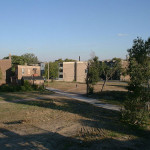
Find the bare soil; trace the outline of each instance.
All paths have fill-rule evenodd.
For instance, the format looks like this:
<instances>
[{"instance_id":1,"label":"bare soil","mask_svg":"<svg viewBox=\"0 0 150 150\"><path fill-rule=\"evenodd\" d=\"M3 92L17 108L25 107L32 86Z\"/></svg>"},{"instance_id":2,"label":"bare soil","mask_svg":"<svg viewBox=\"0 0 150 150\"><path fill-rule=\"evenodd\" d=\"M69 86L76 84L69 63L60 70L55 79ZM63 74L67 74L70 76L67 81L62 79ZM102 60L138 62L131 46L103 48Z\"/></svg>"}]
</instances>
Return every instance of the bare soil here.
<instances>
[{"instance_id":1,"label":"bare soil","mask_svg":"<svg viewBox=\"0 0 150 150\"><path fill-rule=\"evenodd\" d=\"M133 129L120 122L119 118L120 114L119 112L108 110L102 109L89 104L80 102L75 100L64 97L54 93L45 92L41 93L35 92L28 92L24 93L0 93L0 149L5 150L20 150L24 149L29 150L33 149L40 150L75 150L79 149L84 150L99 150L108 149L112 150L121 149L129 149L135 150L144 149L146 150L150 149L150 145L149 143L150 139L149 135L150 131L142 129Z\"/></svg>"}]
</instances>

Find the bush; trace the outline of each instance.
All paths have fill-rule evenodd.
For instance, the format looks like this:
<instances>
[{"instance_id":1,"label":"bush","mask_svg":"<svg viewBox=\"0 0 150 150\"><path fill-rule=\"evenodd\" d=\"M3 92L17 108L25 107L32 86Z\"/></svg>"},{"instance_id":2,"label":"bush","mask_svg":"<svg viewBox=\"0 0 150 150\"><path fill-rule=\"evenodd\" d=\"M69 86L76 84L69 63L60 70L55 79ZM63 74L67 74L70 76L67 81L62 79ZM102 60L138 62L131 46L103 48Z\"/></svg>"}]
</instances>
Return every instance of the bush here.
<instances>
[{"instance_id":1,"label":"bush","mask_svg":"<svg viewBox=\"0 0 150 150\"><path fill-rule=\"evenodd\" d=\"M35 90L39 91L43 91L44 90L44 86L42 85L40 86L36 85L32 85L27 81L26 80L22 86L18 85L9 85L7 84L0 86L0 91L3 92L19 92L24 91L22 92L27 91L37 91Z\"/></svg>"},{"instance_id":2,"label":"bush","mask_svg":"<svg viewBox=\"0 0 150 150\"><path fill-rule=\"evenodd\" d=\"M128 85L128 93L129 93L127 101L124 104L124 109L122 112L122 117L123 121L127 122L130 124L139 126L143 126L148 125L149 121L149 111L146 107L147 102L150 102L150 94L149 90L150 88L149 84L150 74L150 48L149 50L150 44L150 38L146 41L143 40L139 38L138 37L135 41L134 39L134 43L131 49L128 50L129 56L129 60L128 73L130 77L130 81Z\"/></svg>"},{"instance_id":3,"label":"bush","mask_svg":"<svg viewBox=\"0 0 150 150\"><path fill-rule=\"evenodd\" d=\"M93 86L89 86L89 94L93 94L94 92L94 87Z\"/></svg>"},{"instance_id":4,"label":"bush","mask_svg":"<svg viewBox=\"0 0 150 150\"><path fill-rule=\"evenodd\" d=\"M125 102L124 105L125 109L123 110L122 111L122 115L123 121L128 123L132 125L141 126L147 126L147 124L149 120L149 114L145 106L144 102L135 102L135 100L130 100L129 102L129 100Z\"/></svg>"}]
</instances>

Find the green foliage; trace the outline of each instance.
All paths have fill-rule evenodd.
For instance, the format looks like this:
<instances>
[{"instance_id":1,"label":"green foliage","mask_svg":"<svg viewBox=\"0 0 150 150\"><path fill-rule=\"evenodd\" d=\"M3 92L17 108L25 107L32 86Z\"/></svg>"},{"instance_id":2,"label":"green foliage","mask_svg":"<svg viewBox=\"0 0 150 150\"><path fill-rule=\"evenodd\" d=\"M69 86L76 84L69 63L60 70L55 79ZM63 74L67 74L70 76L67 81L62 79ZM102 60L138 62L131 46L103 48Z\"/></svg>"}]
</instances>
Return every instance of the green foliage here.
<instances>
[{"instance_id":1,"label":"green foliage","mask_svg":"<svg viewBox=\"0 0 150 150\"><path fill-rule=\"evenodd\" d=\"M89 84L95 85L99 80L99 71L100 73L99 66L99 61L97 56L95 56L91 61L90 59L89 70Z\"/></svg>"},{"instance_id":2,"label":"green foliage","mask_svg":"<svg viewBox=\"0 0 150 150\"><path fill-rule=\"evenodd\" d=\"M104 88L106 83L108 80L113 78L113 76L119 76L120 78L120 74L122 70L121 63L121 59L119 58L113 58L111 61L107 62L101 62L100 65L100 75L103 79L104 77L104 83L102 87L101 92L102 92Z\"/></svg>"},{"instance_id":3,"label":"green foliage","mask_svg":"<svg viewBox=\"0 0 150 150\"><path fill-rule=\"evenodd\" d=\"M25 61L23 57L21 56L13 55L11 56L12 64L12 68L11 69L14 74L15 70L15 66L18 65L24 65L25 63ZM9 57L5 57L2 59L9 59Z\"/></svg>"},{"instance_id":4,"label":"green foliage","mask_svg":"<svg viewBox=\"0 0 150 150\"><path fill-rule=\"evenodd\" d=\"M57 78L58 76L58 70L59 72L58 68L59 70L58 63L59 62L49 62L49 77L53 79ZM45 69L45 75L47 79L48 77L48 64L46 64Z\"/></svg>"},{"instance_id":5,"label":"green foliage","mask_svg":"<svg viewBox=\"0 0 150 150\"><path fill-rule=\"evenodd\" d=\"M64 61L65 62L75 62L76 60L66 58Z\"/></svg>"},{"instance_id":6,"label":"green foliage","mask_svg":"<svg viewBox=\"0 0 150 150\"><path fill-rule=\"evenodd\" d=\"M39 63L39 61L37 57L38 56L36 56L32 53L27 53L20 56L24 59L25 63L30 64L35 64Z\"/></svg>"},{"instance_id":7,"label":"green foliage","mask_svg":"<svg viewBox=\"0 0 150 150\"><path fill-rule=\"evenodd\" d=\"M37 64L39 62L37 57L35 55L31 53L27 53L20 56L14 55L11 56L12 64L12 69L11 69L14 75L15 71L15 66L18 65L24 65L25 63L30 64ZM5 57L2 59L9 59L9 56Z\"/></svg>"},{"instance_id":8,"label":"green foliage","mask_svg":"<svg viewBox=\"0 0 150 150\"><path fill-rule=\"evenodd\" d=\"M148 122L149 116L148 111L146 108L146 103L150 101L149 83L150 73L150 39L147 40L149 41L144 41L140 38L138 38L134 40L134 42L132 48L128 50L129 56L129 67L128 72L130 76L130 80L128 88L128 94L129 92L128 99L124 105L125 110L122 111L122 116L123 120L131 124L140 126L144 125Z\"/></svg>"},{"instance_id":9,"label":"green foliage","mask_svg":"<svg viewBox=\"0 0 150 150\"><path fill-rule=\"evenodd\" d=\"M62 58L59 59L54 62L56 62L60 63L65 62L75 62L77 60L67 58L63 60Z\"/></svg>"},{"instance_id":10,"label":"green foliage","mask_svg":"<svg viewBox=\"0 0 150 150\"><path fill-rule=\"evenodd\" d=\"M26 82L25 80L24 85L20 86L22 85L11 85L5 84L0 86L0 91L3 92L17 92L32 91L43 91L44 90L44 86L40 85L42 86L34 85L30 84L27 80Z\"/></svg>"},{"instance_id":11,"label":"green foliage","mask_svg":"<svg viewBox=\"0 0 150 150\"><path fill-rule=\"evenodd\" d=\"M89 94L93 94L94 92L94 87L93 86L89 86Z\"/></svg>"},{"instance_id":12,"label":"green foliage","mask_svg":"<svg viewBox=\"0 0 150 150\"><path fill-rule=\"evenodd\" d=\"M87 82L87 90L88 88L87 94L93 94L94 90L94 87L93 87L99 80L99 61L97 56L93 57L90 61L89 59L88 67Z\"/></svg>"},{"instance_id":13,"label":"green foliage","mask_svg":"<svg viewBox=\"0 0 150 150\"><path fill-rule=\"evenodd\" d=\"M120 77L120 73L122 72L121 61L121 59L119 58L114 58L109 62L101 62L100 65L100 73L101 77L102 77L106 80L108 80L112 78L114 76Z\"/></svg>"}]
</instances>

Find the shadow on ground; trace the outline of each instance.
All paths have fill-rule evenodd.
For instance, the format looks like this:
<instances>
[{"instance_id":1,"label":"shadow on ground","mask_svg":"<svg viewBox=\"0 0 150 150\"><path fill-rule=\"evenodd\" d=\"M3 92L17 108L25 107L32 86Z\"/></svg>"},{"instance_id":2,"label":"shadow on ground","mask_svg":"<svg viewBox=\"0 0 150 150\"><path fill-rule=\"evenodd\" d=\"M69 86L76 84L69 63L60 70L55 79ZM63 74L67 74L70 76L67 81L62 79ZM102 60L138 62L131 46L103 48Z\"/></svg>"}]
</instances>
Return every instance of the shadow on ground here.
<instances>
[{"instance_id":1,"label":"shadow on ground","mask_svg":"<svg viewBox=\"0 0 150 150\"><path fill-rule=\"evenodd\" d=\"M57 133L49 132L49 131L41 133L42 134L36 134L20 135L9 130L8 130L1 128L0 129L0 134L6 137L2 138L0 136L0 146L2 150L29 150L33 149L40 150L79 150L79 149L84 150L101 150L105 149L114 150L138 150L136 149L148 150L150 147L149 148L146 144L148 143L143 142L141 145L141 141L135 140L121 141L110 138L106 138L101 140L90 141L82 141L75 138L70 137L66 137Z\"/></svg>"},{"instance_id":2,"label":"shadow on ground","mask_svg":"<svg viewBox=\"0 0 150 150\"><path fill-rule=\"evenodd\" d=\"M137 139L131 140L126 139L122 140L117 140L113 138L108 138L108 136L102 135L102 136L106 138L101 138L101 135L92 135L88 132L80 136L85 140L89 133L90 138L93 138L90 136L100 136L96 139L90 141L86 140L81 141L76 137L66 137L61 135L57 133L53 133L48 131L46 133L33 135L28 135L22 136L5 129L1 128L0 131L6 137L0 138L0 145L3 150L8 149L12 149L10 150L17 149L48 149L52 150L61 149L95 149L93 150L100 149L116 149L114 150L121 149L134 149L132 150L143 149L148 150L150 147L149 142L150 138L149 136L150 132L146 130L133 129L124 124L119 121L120 113L115 111L108 110L101 108L99 108L89 104L66 98L59 98L55 99L47 98L38 98L37 101L27 100L29 101L21 100L16 102L15 100L7 99L8 95L3 94L2 96L5 101L19 104L23 104L32 106L36 106L46 108L63 111L68 112L82 116L88 119L80 119L80 123L84 126L96 128L98 130L109 130L109 131L125 135L137 136ZM57 105L56 101L61 103L64 105ZM14 98L19 99L19 96Z\"/></svg>"},{"instance_id":3,"label":"shadow on ground","mask_svg":"<svg viewBox=\"0 0 150 150\"><path fill-rule=\"evenodd\" d=\"M126 91L104 91L102 92L98 92L91 95L90 96L90 97L102 100L104 100L109 103L113 103L116 104L114 103L122 105L125 101L127 98L128 92Z\"/></svg>"}]
</instances>

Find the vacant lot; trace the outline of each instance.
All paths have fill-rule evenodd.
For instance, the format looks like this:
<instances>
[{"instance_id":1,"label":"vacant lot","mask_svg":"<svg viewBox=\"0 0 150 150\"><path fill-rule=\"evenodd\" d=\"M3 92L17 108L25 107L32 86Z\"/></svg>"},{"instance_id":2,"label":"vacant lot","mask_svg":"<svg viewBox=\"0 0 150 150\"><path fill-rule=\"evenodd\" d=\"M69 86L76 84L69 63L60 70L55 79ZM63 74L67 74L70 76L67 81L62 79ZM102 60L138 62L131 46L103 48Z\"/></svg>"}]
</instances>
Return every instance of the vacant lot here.
<instances>
[{"instance_id":1,"label":"vacant lot","mask_svg":"<svg viewBox=\"0 0 150 150\"><path fill-rule=\"evenodd\" d=\"M127 84L126 82L112 81L107 82L107 83L103 91L104 92L100 92L103 84L103 81L100 82L94 86L94 94L90 95L90 97L96 98L103 102L115 104L122 105L125 100L126 100L127 92ZM54 82L50 82L49 85L50 87L62 90L63 91L73 93L85 95L86 93L86 84L82 83L68 82L62 82L56 81Z\"/></svg>"},{"instance_id":2,"label":"vacant lot","mask_svg":"<svg viewBox=\"0 0 150 150\"><path fill-rule=\"evenodd\" d=\"M51 87L62 90L68 92L72 92L80 94L86 94L86 84L82 83L71 82L55 81L54 82L50 82L49 85ZM105 87L104 90L105 91L127 91L126 86L127 88L127 83L125 82L114 81L110 81L108 82L107 82ZM100 92L101 89L103 84L103 81L99 82L94 86L94 91L96 92Z\"/></svg>"},{"instance_id":3,"label":"vacant lot","mask_svg":"<svg viewBox=\"0 0 150 150\"><path fill-rule=\"evenodd\" d=\"M29 92L27 93L0 93L0 149L5 150L9 149L14 150L26 149L53 150L65 150L69 149L73 150L77 149L86 150L90 149L93 150L108 149L112 150L121 149L130 149L134 150L143 149L147 150L150 149L149 139L150 140L149 134L149 130L136 130L129 127L119 121L120 114L117 112L95 107L92 105L64 97L57 94L46 92L41 93L33 92Z\"/></svg>"}]
</instances>

